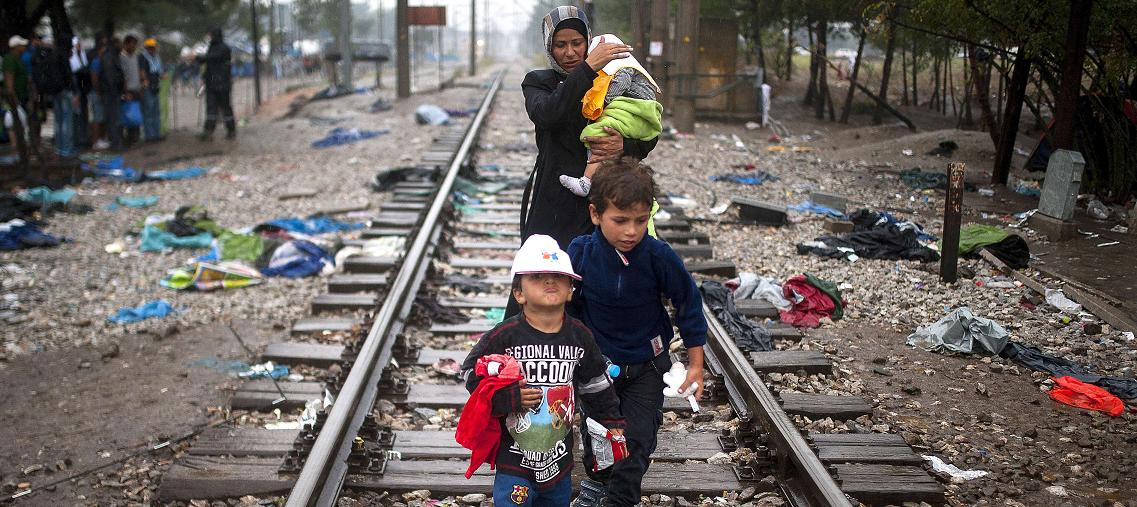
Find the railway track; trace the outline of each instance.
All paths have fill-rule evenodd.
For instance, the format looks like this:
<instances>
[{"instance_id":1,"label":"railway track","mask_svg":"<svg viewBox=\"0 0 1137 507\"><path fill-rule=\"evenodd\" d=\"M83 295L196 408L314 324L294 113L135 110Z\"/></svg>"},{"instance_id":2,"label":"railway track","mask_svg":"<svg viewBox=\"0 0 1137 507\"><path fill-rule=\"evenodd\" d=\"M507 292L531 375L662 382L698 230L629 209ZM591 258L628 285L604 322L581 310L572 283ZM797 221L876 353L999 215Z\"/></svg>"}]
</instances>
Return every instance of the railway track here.
<instances>
[{"instance_id":1,"label":"railway track","mask_svg":"<svg viewBox=\"0 0 1137 507\"><path fill-rule=\"evenodd\" d=\"M256 427L216 427L202 434L163 478L159 499L166 502L192 499L287 495L288 506L335 505L340 497L429 490L434 497L489 493L494 475L484 467L468 481L463 477L468 455L452 438L456 417L444 418L439 413L457 414L468 396L456 377L422 375L430 365L445 359L463 360L474 336L492 327L493 319L475 319L459 324L420 324L411 315L429 308L444 313L482 314L504 306L512 253L520 243L516 225L521 192L515 182L524 181L528 167L475 163L476 144L505 75L499 72L487 89L474 116L443 131L421 158L419 176L394 184L362 238L347 243L371 252L346 259L343 273L328 279L328 293L312 301L313 317L292 324L293 341L268 345L261 359L322 368L327 382L248 381L233 395L231 410L294 411L333 396L335 402L300 429L272 430ZM804 351L743 353L707 307L703 308L711 329L706 349L708 372L702 412L694 414L684 399L669 399L663 410L670 415L643 486L644 494L687 498L720 497L737 504L775 496L793 505L837 506L861 503L943 502L942 488L919 467L920 459L899 436L886 434L802 435L792 416L850 418L871 415L872 408L860 398L770 392L761 376L770 373L827 374L832 367L822 353ZM674 207L670 219L656 221L661 237L671 242L696 277L733 277L733 264L713 259L713 248L707 235L694 230ZM779 327L771 334L780 339L801 339L796 332ZM739 309L751 315L767 315L770 308L747 306ZM582 467L577 466L573 483L579 483ZM388 252L374 253L380 243Z\"/></svg>"}]
</instances>

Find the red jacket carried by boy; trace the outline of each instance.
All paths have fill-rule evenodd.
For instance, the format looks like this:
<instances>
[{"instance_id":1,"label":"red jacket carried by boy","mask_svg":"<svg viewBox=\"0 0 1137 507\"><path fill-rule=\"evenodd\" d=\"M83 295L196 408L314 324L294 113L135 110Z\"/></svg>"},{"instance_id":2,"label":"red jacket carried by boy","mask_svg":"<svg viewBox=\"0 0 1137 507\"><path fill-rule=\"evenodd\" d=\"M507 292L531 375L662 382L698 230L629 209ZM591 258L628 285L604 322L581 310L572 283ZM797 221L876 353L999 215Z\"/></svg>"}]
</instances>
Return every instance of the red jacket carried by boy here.
<instances>
[{"instance_id":1,"label":"red jacket carried by boy","mask_svg":"<svg viewBox=\"0 0 1137 507\"><path fill-rule=\"evenodd\" d=\"M519 365L512 356L501 354L492 354L478 358L474 373L483 378L478 384L462 411L456 430L455 439L460 445L471 450L471 463L465 475L468 480L482 463L490 463L491 469L495 468L501 433L499 418L493 415L493 396L498 390L513 385L523 378ZM488 365L493 362L501 364L497 374L491 374Z\"/></svg>"}]
</instances>

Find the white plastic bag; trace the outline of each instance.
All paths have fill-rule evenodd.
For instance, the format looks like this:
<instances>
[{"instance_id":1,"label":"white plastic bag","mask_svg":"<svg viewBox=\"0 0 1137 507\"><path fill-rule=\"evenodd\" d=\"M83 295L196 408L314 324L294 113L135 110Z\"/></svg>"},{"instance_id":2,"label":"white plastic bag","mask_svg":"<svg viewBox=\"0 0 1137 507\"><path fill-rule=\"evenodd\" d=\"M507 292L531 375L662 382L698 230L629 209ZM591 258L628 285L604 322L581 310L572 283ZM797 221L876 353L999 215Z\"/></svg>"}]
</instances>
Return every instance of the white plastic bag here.
<instances>
[{"instance_id":1,"label":"white plastic bag","mask_svg":"<svg viewBox=\"0 0 1137 507\"><path fill-rule=\"evenodd\" d=\"M595 460L593 467L593 472L609 468L628 455L625 437L613 435L610 430L598 422L590 418L586 418L585 422L589 435L592 449Z\"/></svg>"}]
</instances>

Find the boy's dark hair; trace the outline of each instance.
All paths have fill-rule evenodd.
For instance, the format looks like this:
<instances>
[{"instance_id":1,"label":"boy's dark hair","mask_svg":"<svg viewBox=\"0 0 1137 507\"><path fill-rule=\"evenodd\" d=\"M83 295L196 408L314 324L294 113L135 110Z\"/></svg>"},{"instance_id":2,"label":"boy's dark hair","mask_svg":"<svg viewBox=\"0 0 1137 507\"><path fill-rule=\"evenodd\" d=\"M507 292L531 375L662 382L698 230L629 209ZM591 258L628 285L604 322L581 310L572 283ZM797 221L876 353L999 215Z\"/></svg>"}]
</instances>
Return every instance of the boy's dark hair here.
<instances>
[{"instance_id":1,"label":"boy's dark hair","mask_svg":"<svg viewBox=\"0 0 1137 507\"><path fill-rule=\"evenodd\" d=\"M126 36L123 40L123 44L126 44L137 43L138 39L135 35L131 34Z\"/></svg>"},{"instance_id":2,"label":"boy's dark hair","mask_svg":"<svg viewBox=\"0 0 1137 507\"><path fill-rule=\"evenodd\" d=\"M514 291L520 291L522 288L522 282L523 274L516 274L513 278L511 284L511 298Z\"/></svg>"},{"instance_id":3,"label":"boy's dark hair","mask_svg":"<svg viewBox=\"0 0 1137 507\"><path fill-rule=\"evenodd\" d=\"M643 203L650 209L659 189L653 180L651 168L637 159L629 157L622 157L618 159L603 162L592 179L589 197L598 214L602 214L609 206L624 209Z\"/></svg>"}]
</instances>

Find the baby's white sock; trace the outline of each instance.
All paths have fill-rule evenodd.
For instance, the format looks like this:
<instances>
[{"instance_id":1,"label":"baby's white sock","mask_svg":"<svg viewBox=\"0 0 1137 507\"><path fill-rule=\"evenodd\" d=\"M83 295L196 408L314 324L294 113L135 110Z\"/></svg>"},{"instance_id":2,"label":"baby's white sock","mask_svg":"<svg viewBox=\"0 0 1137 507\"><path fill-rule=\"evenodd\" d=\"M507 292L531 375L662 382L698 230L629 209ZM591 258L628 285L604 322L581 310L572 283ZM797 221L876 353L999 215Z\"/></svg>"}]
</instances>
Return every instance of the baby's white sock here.
<instances>
[{"instance_id":1,"label":"baby's white sock","mask_svg":"<svg viewBox=\"0 0 1137 507\"><path fill-rule=\"evenodd\" d=\"M573 193L578 196L584 197L588 195L591 187L591 182L589 178L584 176L577 178L565 175L561 175L559 178L561 184Z\"/></svg>"}]
</instances>

